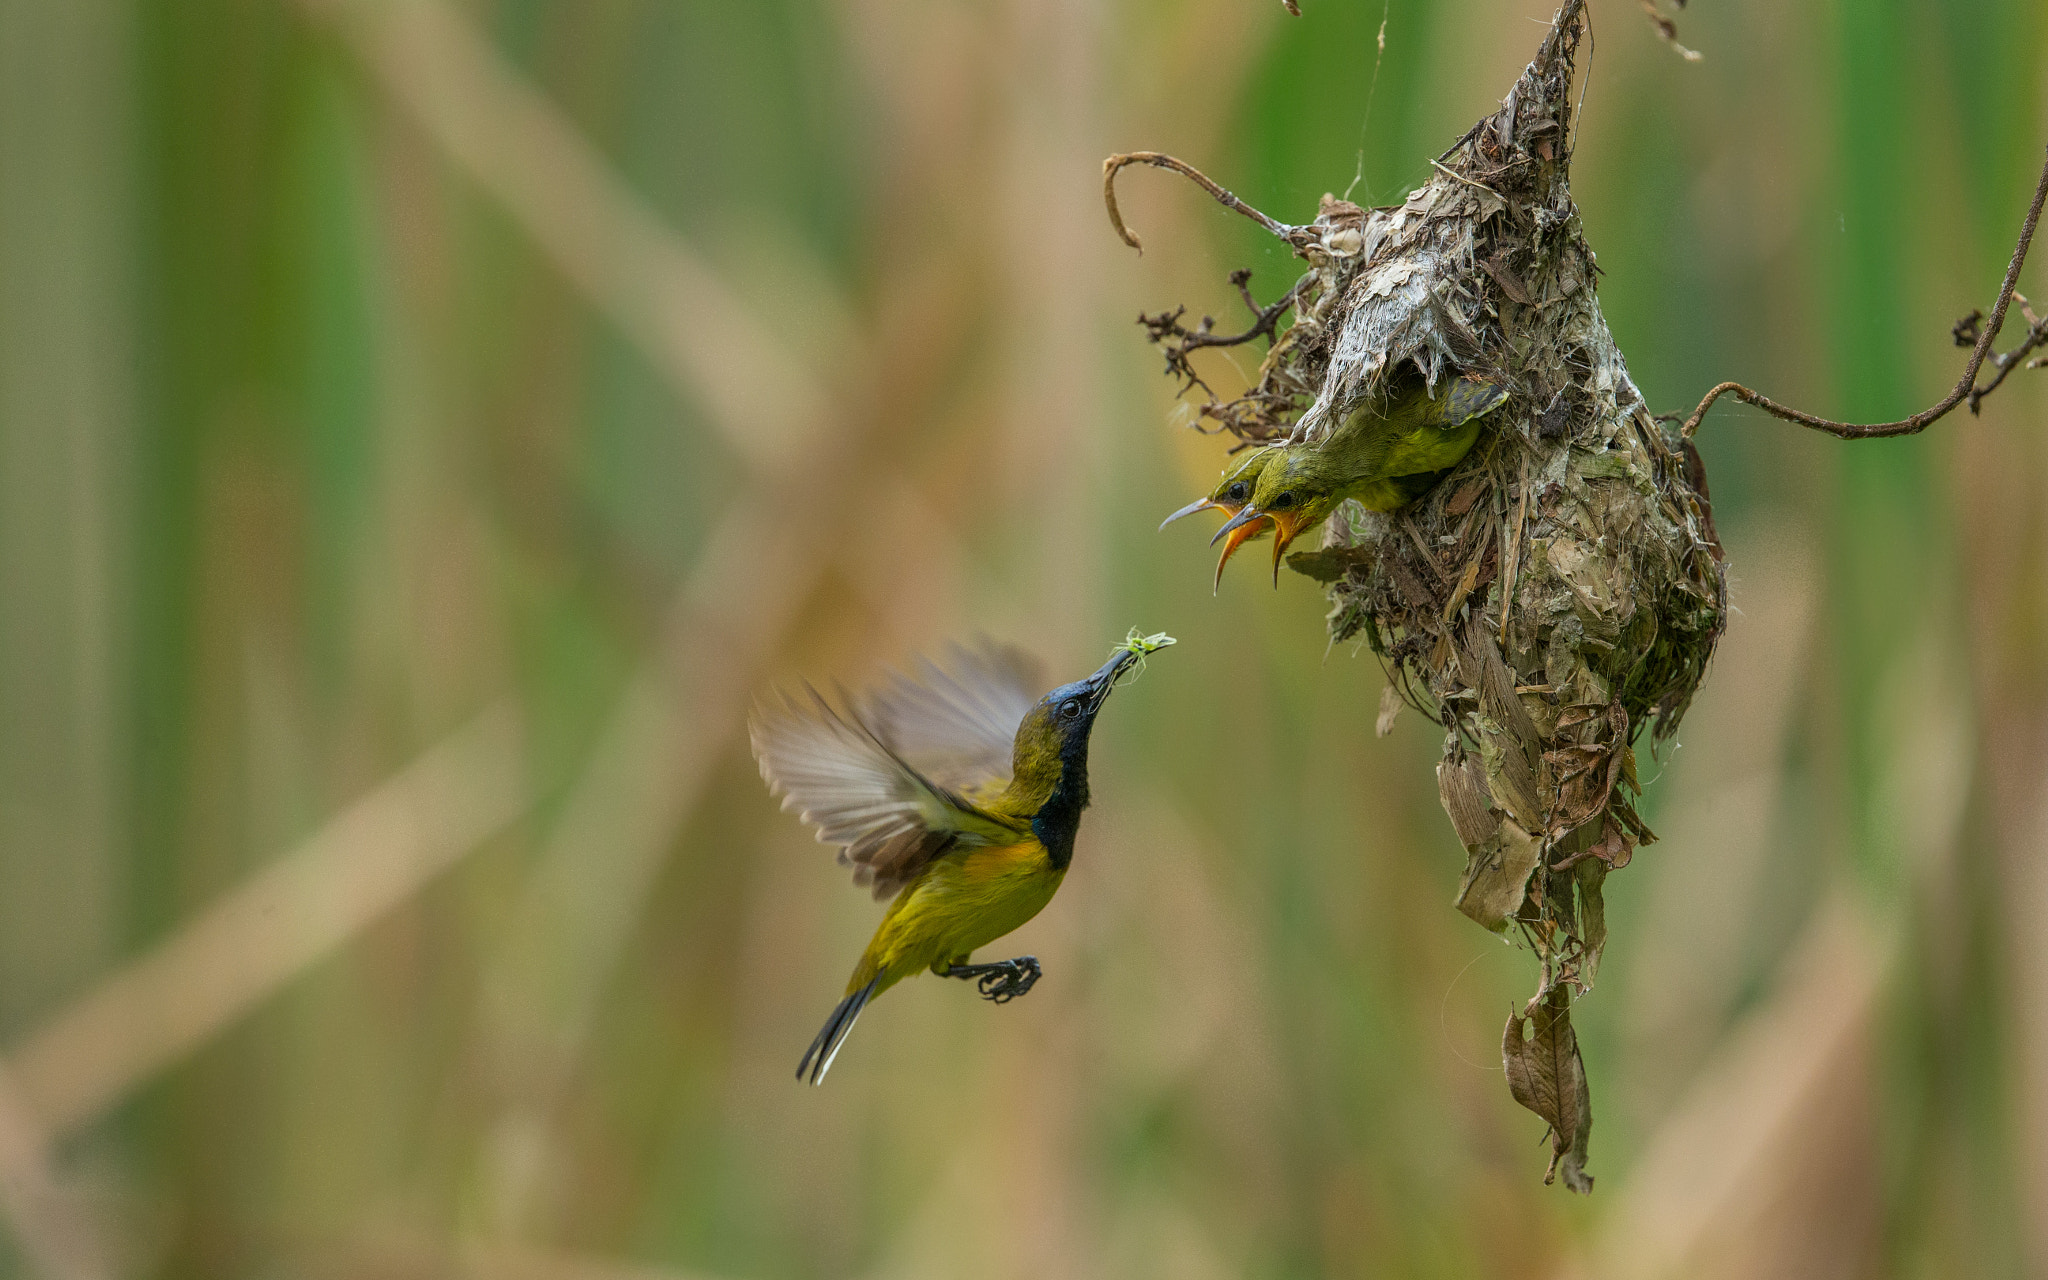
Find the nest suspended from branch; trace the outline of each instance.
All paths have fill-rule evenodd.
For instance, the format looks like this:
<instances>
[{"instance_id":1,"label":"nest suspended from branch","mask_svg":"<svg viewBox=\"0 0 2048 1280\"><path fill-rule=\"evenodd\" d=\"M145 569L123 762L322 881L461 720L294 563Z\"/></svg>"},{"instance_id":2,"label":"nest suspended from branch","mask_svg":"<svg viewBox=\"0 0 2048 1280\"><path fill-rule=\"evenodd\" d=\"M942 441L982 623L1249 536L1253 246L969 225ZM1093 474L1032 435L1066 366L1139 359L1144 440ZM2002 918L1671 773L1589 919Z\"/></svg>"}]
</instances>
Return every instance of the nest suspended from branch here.
<instances>
[{"instance_id":1,"label":"nest suspended from branch","mask_svg":"<svg viewBox=\"0 0 2048 1280\"><path fill-rule=\"evenodd\" d=\"M1388 665L1390 686L1377 720L1383 733L1403 700L1445 727L1439 795L1468 857L1455 906L1487 929L1519 935L1542 962L1537 992L1504 1029L1504 1059L1513 1096L1551 1124L1552 1159L1546 1175L1584 1193L1591 1103L1569 1018L1573 996L1592 987L1605 936L1601 882L1654 837L1636 810L1638 741L1669 738L1703 678L1726 617L1725 573L1698 453L1655 420L1631 379L1596 302L1596 266L1569 189L1574 61L1584 29L1583 0L1569 0L1503 104L1434 162L1433 178L1396 207L1366 209L1326 195L1313 223L1289 226L1257 212L1178 160L1145 152L1106 161L1105 191L1115 228L1136 247L1115 206L1114 175L1132 162L1178 170L1290 243L1310 271L1271 308L1251 304L1257 322L1248 334L1223 339L1164 315L1143 320L1190 388L1199 385L1187 353L1265 335L1273 342L1250 392L1226 403L1212 395L1201 416L1250 443L1319 443L1355 409L1417 375L1436 393L1448 377L1470 373L1510 389L1465 460L1423 497L1388 515L1344 503L1327 523L1322 550L1293 554L1289 565L1328 586L1332 640L1362 637ZM1290 309L1294 323L1274 337L1278 311Z\"/></svg>"}]
</instances>

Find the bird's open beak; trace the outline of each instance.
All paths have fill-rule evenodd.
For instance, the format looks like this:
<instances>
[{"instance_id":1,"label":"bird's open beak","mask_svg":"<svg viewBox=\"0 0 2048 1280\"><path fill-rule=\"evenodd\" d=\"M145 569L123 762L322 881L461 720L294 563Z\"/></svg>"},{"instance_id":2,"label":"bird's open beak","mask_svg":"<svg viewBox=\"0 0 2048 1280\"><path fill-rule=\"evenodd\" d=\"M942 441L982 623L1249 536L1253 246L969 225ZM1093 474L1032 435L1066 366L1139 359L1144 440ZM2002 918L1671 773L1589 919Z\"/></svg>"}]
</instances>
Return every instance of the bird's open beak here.
<instances>
[{"instance_id":1,"label":"bird's open beak","mask_svg":"<svg viewBox=\"0 0 2048 1280\"><path fill-rule=\"evenodd\" d=\"M1212 591L1220 588L1220 579L1225 565L1240 545L1264 532L1272 523L1272 519L1248 505L1219 530L1211 545L1219 539L1227 538L1218 562Z\"/></svg>"},{"instance_id":2,"label":"bird's open beak","mask_svg":"<svg viewBox=\"0 0 2048 1280\"><path fill-rule=\"evenodd\" d=\"M1168 525L1178 520L1218 505L1208 497L1204 497L1181 508L1167 517L1158 528L1162 530Z\"/></svg>"},{"instance_id":3,"label":"bird's open beak","mask_svg":"<svg viewBox=\"0 0 2048 1280\"><path fill-rule=\"evenodd\" d=\"M1273 582L1277 589L1278 577L1284 553L1301 531L1303 526L1298 516L1284 515L1270 517L1275 533L1273 559Z\"/></svg>"},{"instance_id":4,"label":"bird's open beak","mask_svg":"<svg viewBox=\"0 0 2048 1280\"><path fill-rule=\"evenodd\" d=\"M1135 661L1137 655L1128 649L1119 649L1102 668L1088 678L1085 682L1089 689L1093 705L1099 707L1106 698L1117 677L1127 665Z\"/></svg>"},{"instance_id":5,"label":"bird's open beak","mask_svg":"<svg viewBox=\"0 0 2048 1280\"><path fill-rule=\"evenodd\" d=\"M1241 509L1216 531L1211 540L1212 546L1234 531L1265 519L1264 513L1248 505ZM1242 541L1242 537L1232 538L1232 545Z\"/></svg>"}]
</instances>

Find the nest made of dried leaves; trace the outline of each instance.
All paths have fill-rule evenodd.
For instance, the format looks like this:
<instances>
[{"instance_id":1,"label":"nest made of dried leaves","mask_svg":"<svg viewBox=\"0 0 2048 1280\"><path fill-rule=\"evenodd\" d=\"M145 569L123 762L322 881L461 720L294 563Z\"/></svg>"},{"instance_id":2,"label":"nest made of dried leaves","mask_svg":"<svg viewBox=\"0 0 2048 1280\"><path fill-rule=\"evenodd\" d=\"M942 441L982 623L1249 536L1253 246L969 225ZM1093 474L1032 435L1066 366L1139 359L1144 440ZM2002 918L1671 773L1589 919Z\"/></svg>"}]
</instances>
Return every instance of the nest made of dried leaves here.
<instances>
[{"instance_id":1,"label":"nest made of dried leaves","mask_svg":"<svg viewBox=\"0 0 2048 1280\"><path fill-rule=\"evenodd\" d=\"M1310 267L1285 298L1295 321L1276 336L1251 391L1226 403L1211 396L1201 415L1252 444L1314 442L1397 381L1420 376L1434 389L1453 373L1499 380L1512 391L1466 459L1426 496L1387 516L1347 504L1328 522L1323 549L1291 556L1291 566L1329 586L1332 639L1360 637L1389 664L1390 691L1445 727L1440 796L1468 856L1456 906L1487 928L1518 934L1542 961L1537 993L1505 1029L1504 1056L1513 1095L1552 1124L1552 1175L1583 1192L1591 1104L1569 1019L1571 995L1591 988L1605 936L1601 882L1653 836L1633 804L1639 789L1634 747L1647 727L1654 743L1672 734L1703 677L1726 616L1725 573L1698 455L1655 420L1629 375L1596 302L1597 267L1569 189L1573 65L1585 23L1582 0L1570 0L1504 103L1434 162L1434 177L1397 207L1367 209L1326 196L1312 224L1276 227ZM1174 316L1145 319L1194 386L1186 352L1203 346ZM1382 732L1400 703L1388 700L1379 717Z\"/></svg>"}]
</instances>

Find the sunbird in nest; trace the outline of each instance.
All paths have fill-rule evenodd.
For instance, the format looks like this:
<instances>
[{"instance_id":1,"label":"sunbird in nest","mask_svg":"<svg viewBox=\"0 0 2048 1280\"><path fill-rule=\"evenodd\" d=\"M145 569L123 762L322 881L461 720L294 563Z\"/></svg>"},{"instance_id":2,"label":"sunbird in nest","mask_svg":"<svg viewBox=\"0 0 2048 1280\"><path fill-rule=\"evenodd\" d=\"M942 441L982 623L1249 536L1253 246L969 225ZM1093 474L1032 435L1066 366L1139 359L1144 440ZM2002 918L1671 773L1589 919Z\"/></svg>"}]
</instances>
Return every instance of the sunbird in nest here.
<instances>
[{"instance_id":1,"label":"sunbird in nest","mask_svg":"<svg viewBox=\"0 0 2048 1280\"><path fill-rule=\"evenodd\" d=\"M1261 472L1248 503L1218 531L1219 537L1262 521L1275 532L1273 568L1276 585L1282 556L1293 540L1322 521L1345 499L1355 499L1372 511L1392 511L1422 495L1469 452L1478 437L1480 419L1507 399L1507 391L1495 383L1457 376L1440 397L1431 397L1420 384L1382 406L1369 406L1354 413L1322 443L1290 445L1274 451ZM1225 561L1237 544L1226 545Z\"/></svg>"},{"instance_id":2,"label":"sunbird in nest","mask_svg":"<svg viewBox=\"0 0 2048 1280\"><path fill-rule=\"evenodd\" d=\"M990 644L954 650L945 668L924 660L918 678L900 675L839 711L811 688L807 702L784 696L779 707L757 706L750 725L752 746L767 784L853 869L855 883L893 901L847 984L846 993L802 1058L796 1076L820 1084L862 1009L884 990L923 970L977 982L981 996L1000 1004L1029 992L1042 970L1032 955L975 965L970 954L1027 923L1052 899L1070 864L1081 814L1089 801L1087 751L1095 719L1120 675L1173 640L1163 635L1140 637L1135 631L1098 672L1038 697L1035 664L1018 650Z\"/></svg>"},{"instance_id":3,"label":"sunbird in nest","mask_svg":"<svg viewBox=\"0 0 2048 1280\"><path fill-rule=\"evenodd\" d=\"M1264 447L1236 467L1227 470L1211 493L1177 510L1162 522L1160 529L1182 518L1207 509L1223 510L1229 517L1236 517L1246 505L1263 470L1277 451ZM1214 585L1219 586L1223 567L1240 544L1261 537L1271 526L1270 520L1261 519L1225 528L1212 538L1211 545L1228 535L1228 539L1217 565Z\"/></svg>"}]
</instances>

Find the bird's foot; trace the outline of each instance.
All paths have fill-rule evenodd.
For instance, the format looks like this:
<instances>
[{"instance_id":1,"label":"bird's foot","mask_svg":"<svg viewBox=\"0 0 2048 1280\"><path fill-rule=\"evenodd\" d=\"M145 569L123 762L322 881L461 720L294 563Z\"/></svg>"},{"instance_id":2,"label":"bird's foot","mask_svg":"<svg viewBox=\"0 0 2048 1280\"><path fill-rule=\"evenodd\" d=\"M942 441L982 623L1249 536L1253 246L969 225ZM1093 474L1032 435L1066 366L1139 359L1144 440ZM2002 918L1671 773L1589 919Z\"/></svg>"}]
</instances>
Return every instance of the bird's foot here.
<instances>
[{"instance_id":1,"label":"bird's foot","mask_svg":"<svg viewBox=\"0 0 2048 1280\"><path fill-rule=\"evenodd\" d=\"M1004 1003L1027 993L1042 975L1040 964L1033 955L1013 959L981 964L954 964L943 972L946 977L976 980L980 996L994 1003Z\"/></svg>"}]
</instances>

